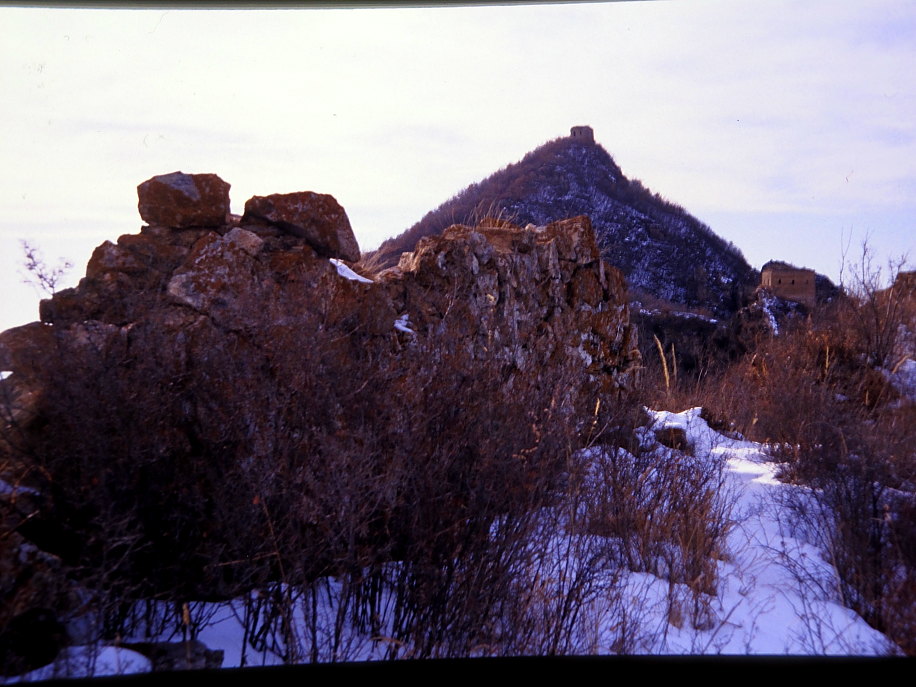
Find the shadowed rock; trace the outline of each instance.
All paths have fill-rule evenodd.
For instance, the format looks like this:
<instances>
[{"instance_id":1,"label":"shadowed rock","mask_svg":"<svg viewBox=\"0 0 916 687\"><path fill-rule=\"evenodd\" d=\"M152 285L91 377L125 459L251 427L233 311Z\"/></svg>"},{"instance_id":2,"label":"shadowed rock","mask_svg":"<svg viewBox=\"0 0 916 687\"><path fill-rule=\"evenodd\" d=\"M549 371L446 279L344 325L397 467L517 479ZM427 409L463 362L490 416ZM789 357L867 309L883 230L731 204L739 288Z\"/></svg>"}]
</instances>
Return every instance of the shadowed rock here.
<instances>
[{"instance_id":1,"label":"shadowed rock","mask_svg":"<svg viewBox=\"0 0 916 687\"><path fill-rule=\"evenodd\" d=\"M322 257L337 258L353 262L360 260L360 251L345 211L332 196L307 191L287 194L275 194L267 196L255 196L247 201L241 223L266 223L279 228L288 233L303 239Z\"/></svg>"},{"instance_id":2,"label":"shadowed rock","mask_svg":"<svg viewBox=\"0 0 916 687\"><path fill-rule=\"evenodd\" d=\"M212 227L224 225L230 208L229 195L230 185L215 174L186 174L179 171L169 174L156 176L138 185L139 202L138 207L141 218L149 224L177 228L200 227Z\"/></svg>"},{"instance_id":3,"label":"shadowed rock","mask_svg":"<svg viewBox=\"0 0 916 687\"><path fill-rule=\"evenodd\" d=\"M121 646L146 656L150 661L153 672L185 670L217 669L223 666L224 652L220 650L210 650L199 639L179 642L157 642L125 643Z\"/></svg>"}]
</instances>

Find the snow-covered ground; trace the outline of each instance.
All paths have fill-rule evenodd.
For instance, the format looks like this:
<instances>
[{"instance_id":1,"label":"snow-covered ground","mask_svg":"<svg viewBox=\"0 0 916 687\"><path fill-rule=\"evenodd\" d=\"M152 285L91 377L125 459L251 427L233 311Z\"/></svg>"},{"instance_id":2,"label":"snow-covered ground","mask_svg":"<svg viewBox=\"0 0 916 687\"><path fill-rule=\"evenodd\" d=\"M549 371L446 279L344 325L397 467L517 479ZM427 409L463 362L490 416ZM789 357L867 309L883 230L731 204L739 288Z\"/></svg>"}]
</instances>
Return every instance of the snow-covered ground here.
<instances>
[{"instance_id":1,"label":"snow-covered ground","mask_svg":"<svg viewBox=\"0 0 916 687\"><path fill-rule=\"evenodd\" d=\"M648 573L615 569L604 571L613 591L607 598L592 598L584 615L593 626L580 648L583 653L609 654L618 651L641 654L777 654L884 655L897 652L894 646L853 611L840 605L835 571L822 553L794 527L790 513L782 506L793 491L805 488L777 481L775 465L767 460L765 446L715 433L701 417L699 407L679 413L649 411L654 423L649 430L682 428L694 458L720 461L725 466L724 485L731 511L725 554L717 562L716 594L697 595L684 584L674 583ZM201 605L209 619L197 637L209 648L224 651L224 667L277 664L281 659L269 651L257 651L245 645L242 602ZM145 657L121 647L72 647L55 663L18 679L31 680L62 676L108 675L150 670ZM346 660L371 660L383 657L387 644L349 629L346 634ZM328 580L324 612L332 613L336 582ZM677 461L679 452L663 448L659 454ZM563 548L565 535L557 537L557 548ZM597 454L584 452L586 460Z\"/></svg>"},{"instance_id":2,"label":"snow-covered ground","mask_svg":"<svg viewBox=\"0 0 916 687\"><path fill-rule=\"evenodd\" d=\"M885 370L884 373L890 383L906 402L916 402L916 360L909 358L904 358L895 366L893 370Z\"/></svg>"},{"instance_id":3,"label":"snow-covered ground","mask_svg":"<svg viewBox=\"0 0 916 687\"><path fill-rule=\"evenodd\" d=\"M728 534L729 561L718 561L719 590L711 606L715 614L709 629L697 630L686 624L682 630L670 626L651 651L662 653L838 654L864 655L883 654L893 650L890 642L855 613L839 604L835 572L822 553L795 533L791 516L780 507L786 500L782 492L803 488L781 483L775 478L776 466L767 460L764 447L756 443L728 438L710 429L700 415L699 407L679 413L653 412L659 427L682 427L697 452L724 457L727 480L733 497L732 526Z\"/></svg>"},{"instance_id":4,"label":"snow-covered ground","mask_svg":"<svg viewBox=\"0 0 916 687\"><path fill-rule=\"evenodd\" d=\"M720 320L696 313L681 311L671 311L663 313L663 311L658 309L647 309L640 306L638 301L631 305L637 305L638 313L645 316L658 316L663 314L671 316L678 317L685 319L698 319L713 324L717 324Z\"/></svg>"}]
</instances>

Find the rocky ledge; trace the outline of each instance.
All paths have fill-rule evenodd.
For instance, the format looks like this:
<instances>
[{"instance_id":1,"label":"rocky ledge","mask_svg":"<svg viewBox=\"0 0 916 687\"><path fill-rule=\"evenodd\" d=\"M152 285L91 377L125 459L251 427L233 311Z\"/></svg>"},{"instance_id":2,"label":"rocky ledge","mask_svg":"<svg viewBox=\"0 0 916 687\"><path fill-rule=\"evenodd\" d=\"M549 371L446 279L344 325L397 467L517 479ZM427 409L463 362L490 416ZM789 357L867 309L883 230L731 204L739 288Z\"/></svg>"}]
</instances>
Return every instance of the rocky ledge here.
<instances>
[{"instance_id":1,"label":"rocky ledge","mask_svg":"<svg viewBox=\"0 0 916 687\"><path fill-rule=\"evenodd\" d=\"M638 359L635 327L630 322L622 273L602 261L589 219L583 216L526 229L496 220L485 220L477 227L455 225L440 235L424 238L413 253L404 253L397 267L360 277L342 262L359 260L359 249L345 211L332 196L308 192L252 197L242 217L229 215L229 185L214 174L184 174L177 172L152 178L138 186L141 231L98 246L79 285L40 302L40 321L0 333L0 368L15 373L4 383L18 418L35 417L42 392L40 377L48 357L74 348L103 359L152 354L145 338L156 332L156 356L166 355L187 365L207 356L195 332L205 328L214 336L272 327L292 328L304 347L313 333L304 327L320 315L323 327L340 332L353 345L338 350L369 347L392 354L431 335L478 358L495 357L505 362L508 374L538 374L539 366L571 360L580 367L590 394L629 385ZM170 342L171 351L162 351L163 339Z\"/></svg>"}]
</instances>

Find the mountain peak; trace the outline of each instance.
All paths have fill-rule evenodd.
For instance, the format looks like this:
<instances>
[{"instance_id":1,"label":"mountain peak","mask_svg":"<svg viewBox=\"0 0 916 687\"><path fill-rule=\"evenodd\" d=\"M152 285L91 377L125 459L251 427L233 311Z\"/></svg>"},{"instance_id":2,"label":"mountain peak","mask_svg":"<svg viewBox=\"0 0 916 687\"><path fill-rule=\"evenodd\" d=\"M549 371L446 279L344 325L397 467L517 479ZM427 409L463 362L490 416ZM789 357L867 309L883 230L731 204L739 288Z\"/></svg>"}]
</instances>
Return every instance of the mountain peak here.
<instances>
[{"instance_id":1,"label":"mountain peak","mask_svg":"<svg viewBox=\"0 0 916 687\"><path fill-rule=\"evenodd\" d=\"M485 216L500 216L522 227L530 223L540 227L567 217L588 215L595 229L604 260L621 269L630 285L664 300L693 307L706 307L721 316L739 309L745 291L755 286L755 274L738 250L681 207L648 190L639 180L629 180L606 150L594 140L594 130L585 124L571 127L570 135L546 142L520 160L471 185L429 213L402 234L384 242L375 254L383 266L396 264L402 252L412 251L421 237L438 234L453 224L474 225Z\"/></svg>"}]
</instances>

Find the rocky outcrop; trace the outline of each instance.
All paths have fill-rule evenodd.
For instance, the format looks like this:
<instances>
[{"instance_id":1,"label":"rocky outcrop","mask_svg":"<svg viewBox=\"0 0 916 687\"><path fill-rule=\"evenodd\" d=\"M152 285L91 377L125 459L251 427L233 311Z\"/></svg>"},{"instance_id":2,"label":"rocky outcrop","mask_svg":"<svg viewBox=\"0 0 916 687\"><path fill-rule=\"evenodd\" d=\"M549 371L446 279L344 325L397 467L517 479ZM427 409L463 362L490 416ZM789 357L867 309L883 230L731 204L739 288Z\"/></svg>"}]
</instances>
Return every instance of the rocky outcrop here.
<instances>
[{"instance_id":1,"label":"rocky outcrop","mask_svg":"<svg viewBox=\"0 0 916 687\"><path fill-rule=\"evenodd\" d=\"M534 228L485 219L478 227L455 225L440 235L424 238L413 253L404 253L398 266L380 273L376 281L347 279L328 257L353 261L360 253L344 210L332 196L308 192L255 197L247 202L244 216L209 227L189 221L192 195L211 210L209 222L215 221L215 207L225 216L225 205L207 203L208 189L229 187L216 176L173 173L140 184L141 207L156 207L156 223L97 247L78 286L41 303L41 321L0 334L0 362L24 382L57 345L109 353L118 349L143 350L139 335L149 327L179 339L188 339L189 328L205 326L216 331L239 332L279 326L294 327L319 314L328 328L346 334L361 346L384 349L435 335L478 358L495 357L521 373L536 374L538 366L561 360L577 360L583 373L605 391L627 384L636 360L635 329L630 323L622 275L602 260L590 222L583 216Z\"/></svg>"},{"instance_id":2,"label":"rocky outcrop","mask_svg":"<svg viewBox=\"0 0 916 687\"><path fill-rule=\"evenodd\" d=\"M174 595L183 598L227 598L268 579L313 578L338 569L342 547L365 546L372 560L400 555L411 533L409 475L397 489L380 488L379 477L422 439L437 451L438 437L460 420L468 402L493 427L482 440L511 463L519 485L535 471L537 452L559 456L548 422L558 416L592 418L598 400L632 384L638 355L621 272L602 261L590 221L584 216L527 228L490 220L427 237L395 267L367 279L340 262L360 257L345 211L331 196L307 193L252 198L242 217L229 216L221 195L229 186L213 175L172 175L140 184L141 214L150 224L95 249L80 284L41 303L39 321L0 334L0 369L13 373L0 381L3 410L1 478L41 496L27 526L13 528L81 574L83 584L107 586L118 579L134 594ZM457 463L442 474L457 485L446 503L460 515L475 493L460 461L475 461L476 447L453 432L445 457ZM345 540L321 515L357 506L333 491L342 484L365 497L365 522ZM110 561L111 541L117 542L116 568L98 572L99 561ZM475 394L458 403L450 396L470 387ZM515 432L511 446L497 437L504 428ZM347 480L324 483L339 469ZM394 542L376 548L378 537Z\"/></svg>"},{"instance_id":3,"label":"rocky outcrop","mask_svg":"<svg viewBox=\"0 0 916 687\"><path fill-rule=\"evenodd\" d=\"M378 280L388 288L396 312L403 313L419 336L448 330L448 340L481 358L492 356L524 374L535 374L540 367L574 361L583 380L596 380L603 393L627 384L637 358L635 329L629 322L625 283L619 271L603 263L589 219L583 216L536 227L521 228L508 223L485 220L478 227L453 226L440 235L422 238L415 252L403 254L397 267L381 272Z\"/></svg>"}]
</instances>

